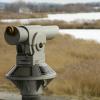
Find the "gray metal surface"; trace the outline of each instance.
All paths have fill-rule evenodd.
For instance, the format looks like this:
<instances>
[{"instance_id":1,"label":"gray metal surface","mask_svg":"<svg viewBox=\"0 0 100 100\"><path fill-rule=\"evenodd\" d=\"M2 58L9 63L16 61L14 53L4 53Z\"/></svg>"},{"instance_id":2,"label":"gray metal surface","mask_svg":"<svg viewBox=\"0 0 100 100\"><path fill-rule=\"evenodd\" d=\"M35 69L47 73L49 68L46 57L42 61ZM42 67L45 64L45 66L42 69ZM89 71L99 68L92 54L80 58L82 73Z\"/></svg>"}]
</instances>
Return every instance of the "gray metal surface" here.
<instances>
[{"instance_id":1,"label":"gray metal surface","mask_svg":"<svg viewBox=\"0 0 100 100\"><path fill-rule=\"evenodd\" d=\"M37 26L30 25L32 26L25 26L24 28L22 27L7 27L7 28L4 35L5 39L7 42L8 43L14 45L18 44L19 42L23 42L27 40L29 38L30 43L31 41L30 42L31 38L33 38L33 35L36 33L45 34L47 40L54 38L59 32L59 28L56 26L43 26L35 25ZM31 32L31 34L28 38L27 29L30 34ZM25 30L26 27L27 30ZM13 35L12 33L13 31ZM40 38L41 40L41 37Z\"/></svg>"},{"instance_id":2,"label":"gray metal surface","mask_svg":"<svg viewBox=\"0 0 100 100\"><path fill-rule=\"evenodd\" d=\"M46 65L45 58L45 48L46 40L51 39L55 37L59 31L59 28L56 26L37 26L31 25L33 26L21 26L17 27L13 26L9 26L7 27L4 35L6 42L12 45L16 45L16 52L17 50L16 59L16 63L14 67L6 74L6 77L13 82L20 91L22 97L16 94L12 94L12 96L8 95L5 95L4 98L0 98L6 100L40 100L40 98L38 98L42 93L44 88L50 83L50 81L56 77L56 73L52 68L51 69L47 63ZM44 98L43 98L43 100L48 100Z\"/></svg>"},{"instance_id":3,"label":"gray metal surface","mask_svg":"<svg viewBox=\"0 0 100 100\"><path fill-rule=\"evenodd\" d=\"M22 99L21 95L12 93L2 92L0 94L0 100L21 100ZM62 96L43 96L42 95L41 100L69 100L70 98Z\"/></svg>"}]
</instances>

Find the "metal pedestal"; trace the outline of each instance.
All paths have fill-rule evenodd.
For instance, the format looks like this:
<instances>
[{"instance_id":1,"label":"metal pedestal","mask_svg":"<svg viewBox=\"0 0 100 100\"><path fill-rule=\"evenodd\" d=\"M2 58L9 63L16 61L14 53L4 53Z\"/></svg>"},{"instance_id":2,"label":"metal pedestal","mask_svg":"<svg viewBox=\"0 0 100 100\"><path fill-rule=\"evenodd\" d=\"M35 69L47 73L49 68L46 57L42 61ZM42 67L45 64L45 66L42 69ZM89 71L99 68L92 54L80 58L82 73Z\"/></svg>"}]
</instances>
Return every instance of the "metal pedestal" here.
<instances>
[{"instance_id":1,"label":"metal pedestal","mask_svg":"<svg viewBox=\"0 0 100 100\"><path fill-rule=\"evenodd\" d=\"M16 59L16 63L14 67L6 74L6 77L10 80L15 84L18 89L19 87L20 92L22 96L22 100L40 100L40 98L39 96L43 93L43 89L50 83L50 81L56 77L56 73L49 65L45 63L45 48L46 40L48 39L52 39L55 35L55 33L58 33L58 27L56 26L51 27L53 26L44 27L39 25L37 26L24 26L14 27L8 26L5 32L5 39L8 43L12 45L16 45L16 52L17 50Z\"/></svg>"},{"instance_id":2,"label":"metal pedestal","mask_svg":"<svg viewBox=\"0 0 100 100\"><path fill-rule=\"evenodd\" d=\"M40 97L41 96L36 95L38 96L22 96L22 100L41 100Z\"/></svg>"}]
</instances>

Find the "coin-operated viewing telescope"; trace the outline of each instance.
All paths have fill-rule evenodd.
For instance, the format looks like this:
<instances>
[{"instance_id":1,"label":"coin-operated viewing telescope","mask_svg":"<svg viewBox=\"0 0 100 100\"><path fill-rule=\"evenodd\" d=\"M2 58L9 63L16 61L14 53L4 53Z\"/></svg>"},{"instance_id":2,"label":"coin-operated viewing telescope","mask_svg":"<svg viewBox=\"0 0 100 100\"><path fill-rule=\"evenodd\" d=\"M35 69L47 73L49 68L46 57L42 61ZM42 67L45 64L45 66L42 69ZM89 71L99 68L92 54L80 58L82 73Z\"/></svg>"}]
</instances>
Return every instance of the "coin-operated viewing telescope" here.
<instances>
[{"instance_id":1,"label":"coin-operated viewing telescope","mask_svg":"<svg viewBox=\"0 0 100 100\"><path fill-rule=\"evenodd\" d=\"M38 26L26 26L12 27L8 26L6 29L4 36L7 43L11 45L16 45L16 49L17 53L16 58L16 64L6 75L6 77L12 81L17 87L20 91L22 96L22 100L40 100L40 94L42 94L43 89L47 86L52 79L56 77L56 72L45 63L45 53L44 49L45 49L46 40L47 40L51 39L55 37L59 31L59 28L56 26L42 26L36 25Z\"/></svg>"}]
</instances>

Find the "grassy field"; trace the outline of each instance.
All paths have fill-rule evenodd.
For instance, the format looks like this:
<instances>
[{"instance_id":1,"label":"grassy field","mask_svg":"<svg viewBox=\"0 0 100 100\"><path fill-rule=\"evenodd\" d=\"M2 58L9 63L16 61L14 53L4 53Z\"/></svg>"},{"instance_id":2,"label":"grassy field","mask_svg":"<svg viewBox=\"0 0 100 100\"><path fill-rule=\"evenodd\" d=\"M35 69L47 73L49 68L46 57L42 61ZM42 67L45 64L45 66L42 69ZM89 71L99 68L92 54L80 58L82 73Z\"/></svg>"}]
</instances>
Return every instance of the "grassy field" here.
<instances>
[{"instance_id":1,"label":"grassy field","mask_svg":"<svg viewBox=\"0 0 100 100\"><path fill-rule=\"evenodd\" d=\"M93 41L88 41L77 39L77 40L72 37L68 35L64 36L60 36L60 35L51 41L48 41L46 45L46 61L57 73L57 78L50 83L52 84L49 84L48 88L45 89L45 94L50 95L75 95L79 98L86 96L92 96L95 98L92 100L96 100L98 99L94 97L100 97L100 52L100 44L97 43ZM6 24L0 24L0 91L18 91L13 84L9 81L5 79L5 75L11 67L15 64L16 56L15 46L11 46L7 44L4 40L3 36L5 29L6 26L8 26L8 24L5 25ZM73 24L76 25L75 27L70 26L70 27L66 25L66 23L61 21L57 22L59 21L50 22L49 21L45 22L35 22L30 24L52 25L57 25L61 27L59 28L75 28L77 25L78 24ZM1 19L4 18L24 18L23 14L21 17L16 14L14 15L12 14L7 17L7 14L3 15L3 17L1 13L0 17ZM100 27L100 21L97 21L96 24L91 25L94 27ZM84 98L81 100L88 100L90 99ZM18 22L17 25L19 25ZM9 24L9 25L13 25L11 24ZM27 17L26 15L25 18ZM80 25L78 25L79 26L80 28Z\"/></svg>"},{"instance_id":2,"label":"grassy field","mask_svg":"<svg viewBox=\"0 0 100 100\"><path fill-rule=\"evenodd\" d=\"M6 12L0 11L0 19L19 19L23 18L21 19L30 18L40 18L47 17L47 14L45 13L32 13L24 14L26 13L22 14L24 13L18 13L10 12Z\"/></svg>"},{"instance_id":3,"label":"grassy field","mask_svg":"<svg viewBox=\"0 0 100 100\"><path fill-rule=\"evenodd\" d=\"M59 28L64 29L68 28L66 29L100 29L100 20L98 20L90 22L79 22L75 21L68 23L70 22L66 22L62 20L61 21L55 20L51 21L49 20L46 20L42 21L36 21L29 23L32 25L55 25L59 26ZM28 13L30 14L21 13L7 12L0 11L0 19L23 19L27 18L25 19L30 18L47 18L48 16L48 14L46 13Z\"/></svg>"},{"instance_id":4,"label":"grassy field","mask_svg":"<svg viewBox=\"0 0 100 100\"><path fill-rule=\"evenodd\" d=\"M56 25L60 27L58 28L65 29L100 29L100 20L98 20L91 22L82 22L82 23L75 21L69 23L69 22L62 21L54 20L55 21L45 20L47 21L43 21L33 22L29 24L35 25L39 25L37 24L42 25Z\"/></svg>"},{"instance_id":5,"label":"grassy field","mask_svg":"<svg viewBox=\"0 0 100 100\"><path fill-rule=\"evenodd\" d=\"M79 95L87 95L96 96L100 96L100 54L99 52L100 48L100 44L98 44L93 41L76 40L69 36L63 36L65 37L60 36L56 38L52 41L49 41L47 44L47 53L46 51L47 62L55 69L58 74L58 77L49 85L48 89L47 89L49 93L53 94L62 95L70 94Z\"/></svg>"},{"instance_id":6,"label":"grassy field","mask_svg":"<svg viewBox=\"0 0 100 100\"><path fill-rule=\"evenodd\" d=\"M64 36L60 36L60 35L51 41L49 40L46 45L46 61L57 73L57 78L50 83L52 84L49 84L48 88L45 89L45 94L50 95L75 95L80 96L84 95L89 96L100 96L100 52L100 44L97 43L93 41L86 41L78 39L79 40L77 40L72 37L68 35ZM15 50L15 46L11 46L6 44L4 40L3 36L5 29L6 25L0 25L0 90L3 91L7 90L8 91L16 91L15 87L11 82L6 80L4 76L7 72L15 63L15 58L16 54Z\"/></svg>"}]
</instances>

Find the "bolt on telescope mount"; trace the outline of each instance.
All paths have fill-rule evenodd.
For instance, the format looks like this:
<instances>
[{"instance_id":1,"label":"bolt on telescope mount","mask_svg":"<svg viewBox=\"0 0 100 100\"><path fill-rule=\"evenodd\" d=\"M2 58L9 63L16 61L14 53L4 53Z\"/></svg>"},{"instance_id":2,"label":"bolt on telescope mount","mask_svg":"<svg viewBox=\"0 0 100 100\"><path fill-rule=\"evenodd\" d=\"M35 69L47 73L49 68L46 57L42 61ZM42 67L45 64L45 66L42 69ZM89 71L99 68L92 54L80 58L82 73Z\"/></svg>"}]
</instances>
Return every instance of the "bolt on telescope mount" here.
<instances>
[{"instance_id":1,"label":"bolt on telescope mount","mask_svg":"<svg viewBox=\"0 0 100 100\"><path fill-rule=\"evenodd\" d=\"M46 40L51 39L56 36L56 35L59 31L59 28L56 26L42 26L38 25L36 26L24 26L14 27L8 26L6 29L4 36L7 43L11 45L16 45L16 52L17 50L16 59L16 64L6 75L7 78L13 82L20 91L22 96L22 100L40 100L40 94L42 94L43 88L47 86L52 79L56 77L56 72L45 63L45 53L44 49L45 49Z\"/></svg>"}]
</instances>

